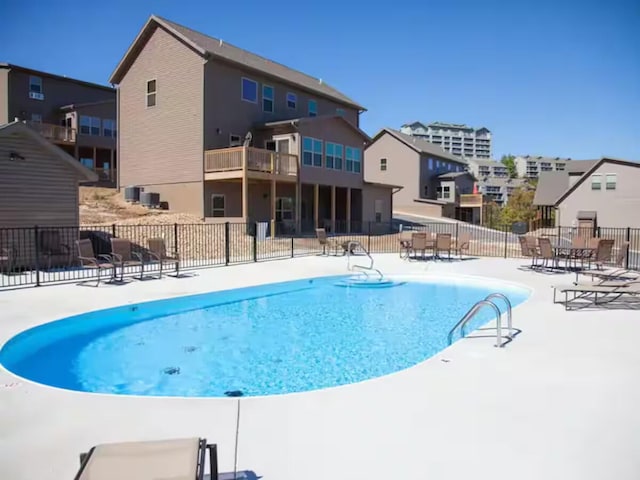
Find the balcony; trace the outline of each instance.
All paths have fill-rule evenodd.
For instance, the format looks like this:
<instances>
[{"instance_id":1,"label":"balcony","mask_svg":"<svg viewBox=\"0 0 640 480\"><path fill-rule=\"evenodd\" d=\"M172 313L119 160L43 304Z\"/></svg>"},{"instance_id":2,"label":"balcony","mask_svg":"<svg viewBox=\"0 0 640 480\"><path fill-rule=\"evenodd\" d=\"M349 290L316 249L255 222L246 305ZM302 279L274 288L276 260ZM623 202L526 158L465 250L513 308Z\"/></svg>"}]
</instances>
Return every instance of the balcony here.
<instances>
[{"instance_id":1,"label":"balcony","mask_svg":"<svg viewBox=\"0 0 640 480\"><path fill-rule=\"evenodd\" d=\"M250 147L234 147L205 151L205 180L217 180L241 178L246 174L247 178L252 178L269 180L274 179L295 182L298 176L298 156L291 154Z\"/></svg>"},{"instance_id":2,"label":"balcony","mask_svg":"<svg viewBox=\"0 0 640 480\"><path fill-rule=\"evenodd\" d=\"M53 124L34 122L27 122L28 126L53 143L57 143L70 145L76 143L76 130L73 128L61 126Z\"/></svg>"},{"instance_id":3,"label":"balcony","mask_svg":"<svg viewBox=\"0 0 640 480\"><path fill-rule=\"evenodd\" d=\"M481 207L483 204L483 194L460 194L459 197L459 206L463 208L470 208Z\"/></svg>"}]
</instances>

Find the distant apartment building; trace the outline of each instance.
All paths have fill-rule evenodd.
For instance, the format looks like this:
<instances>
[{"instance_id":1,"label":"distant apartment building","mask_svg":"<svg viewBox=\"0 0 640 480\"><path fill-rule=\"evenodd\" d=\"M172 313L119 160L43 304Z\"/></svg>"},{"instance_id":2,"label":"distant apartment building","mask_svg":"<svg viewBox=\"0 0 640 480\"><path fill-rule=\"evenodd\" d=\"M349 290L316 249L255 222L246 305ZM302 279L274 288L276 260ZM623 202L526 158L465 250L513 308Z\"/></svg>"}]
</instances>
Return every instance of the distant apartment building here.
<instances>
[{"instance_id":1,"label":"distant apartment building","mask_svg":"<svg viewBox=\"0 0 640 480\"><path fill-rule=\"evenodd\" d=\"M106 185L115 185L116 175L116 138L117 134L116 113L116 93L113 88L6 63L0 63L0 125L18 120L22 121L75 158L86 167L98 174L99 181Z\"/></svg>"},{"instance_id":2,"label":"distant apartment building","mask_svg":"<svg viewBox=\"0 0 640 480\"><path fill-rule=\"evenodd\" d=\"M444 150L458 157L487 159L491 159L492 145L492 134L487 128L483 127L477 129L463 124L456 124L437 122L426 125L420 122L413 122L402 126L400 131L405 134L417 137L439 146Z\"/></svg>"},{"instance_id":3,"label":"distant apartment building","mask_svg":"<svg viewBox=\"0 0 640 480\"><path fill-rule=\"evenodd\" d=\"M504 164L498 161L489 159L470 158L468 162L469 171L478 179L489 178L508 178L508 169Z\"/></svg>"},{"instance_id":4,"label":"distant apartment building","mask_svg":"<svg viewBox=\"0 0 640 480\"><path fill-rule=\"evenodd\" d=\"M478 180L478 191L484 195L486 200L491 201L503 207L508 201L510 195L516 188L526 186L527 184L527 179L515 178L509 178L508 168L500 161L485 159L468 159L469 170Z\"/></svg>"},{"instance_id":5,"label":"distant apartment building","mask_svg":"<svg viewBox=\"0 0 640 480\"><path fill-rule=\"evenodd\" d=\"M526 155L522 156L515 156L514 162L516 166L518 177L525 178L537 178L541 172L560 171L565 171L567 166L567 162L571 161L571 158L550 157Z\"/></svg>"}]
</instances>

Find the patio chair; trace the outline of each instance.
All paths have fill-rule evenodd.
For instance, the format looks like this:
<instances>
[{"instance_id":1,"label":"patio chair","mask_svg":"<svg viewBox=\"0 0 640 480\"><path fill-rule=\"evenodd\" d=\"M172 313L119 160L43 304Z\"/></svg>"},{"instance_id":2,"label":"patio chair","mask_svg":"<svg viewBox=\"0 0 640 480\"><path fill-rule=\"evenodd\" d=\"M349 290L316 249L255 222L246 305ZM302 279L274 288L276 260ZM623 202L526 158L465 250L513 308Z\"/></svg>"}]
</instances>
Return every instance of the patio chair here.
<instances>
[{"instance_id":1,"label":"patio chair","mask_svg":"<svg viewBox=\"0 0 640 480\"><path fill-rule=\"evenodd\" d=\"M59 230L52 229L48 230L41 230L39 233L39 247L40 253L44 258L46 262L46 267L49 271L53 265L57 266L62 262L65 267L70 267L72 260L72 250L67 244L62 242L60 232Z\"/></svg>"},{"instance_id":2,"label":"patio chair","mask_svg":"<svg viewBox=\"0 0 640 480\"><path fill-rule=\"evenodd\" d=\"M323 228L316 228L316 235L319 242L323 249L322 255L330 253L327 253L333 251L336 256L341 249L344 256L349 250L349 253L353 253L353 248L350 241L339 241L333 238L327 236L326 230Z\"/></svg>"},{"instance_id":3,"label":"patio chair","mask_svg":"<svg viewBox=\"0 0 640 480\"><path fill-rule=\"evenodd\" d=\"M543 261L538 266L548 269L550 263L553 270L559 268L559 261L560 257L555 254L553 247L549 238L543 237L538 238L539 254L539 258Z\"/></svg>"},{"instance_id":4,"label":"patio chair","mask_svg":"<svg viewBox=\"0 0 640 480\"><path fill-rule=\"evenodd\" d=\"M428 247L427 234L426 232L416 232L412 234L411 242L411 246L409 252L409 258L411 258L411 254L413 254L413 258L417 260L417 252L422 252L421 258L424 259L426 255L426 251Z\"/></svg>"},{"instance_id":5,"label":"patio chair","mask_svg":"<svg viewBox=\"0 0 640 480\"><path fill-rule=\"evenodd\" d=\"M201 480L205 479L206 459L206 453L209 452L209 479L218 479L218 473L217 444L207 444L206 439L195 438L152 441L130 442L103 444L92 447L89 452L80 454L80 468L74 480L98 480L102 479L133 480L155 480L159 479L192 480Z\"/></svg>"},{"instance_id":6,"label":"patio chair","mask_svg":"<svg viewBox=\"0 0 640 480\"><path fill-rule=\"evenodd\" d=\"M399 233L400 253L399 251L400 258L404 259L409 257L410 249L411 251L412 238L413 232L409 231L404 231Z\"/></svg>"},{"instance_id":7,"label":"patio chair","mask_svg":"<svg viewBox=\"0 0 640 480\"><path fill-rule=\"evenodd\" d=\"M452 247L453 252L459 256L462 261L462 257L463 251L465 251L468 253L470 247L471 235L469 232L462 232L455 240L453 248Z\"/></svg>"},{"instance_id":8,"label":"patio chair","mask_svg":"<svg viewBox=\"0 0 640 480\"><path fill-rule=\"evenodd\" d=\"M593 260L595 264L595 268L584 269L576 273L576 283L578 280L578 274L591 275L592 279L595 277L604 278L613 276L618 278L622 273L630 271L624 268L626 257L628 252L629 242L623 242L620 246L613 262L610 261L613 254L613 249L614 241L607 239L601 239L593 256ZM605 263L614 263L610 268L605 268Z\"/></svg>"},{"instance_id":9,"label":"patio chair","mask_svg":"<svg viewBox=\"0 0 640 480\"><path fill-rule=\"evenodd\" d=\"M149 256L159 264L159 278L162 278L163 267L165 264L174 265L175 273L175 278L179 277L180 261L179 252L175 250L168 254L164 238L149 238L148 240Z\"/></svg>"},{"instance_id":10,"label":"patio chair","mask_svg":"<svg viewBox=\"0 0 640 480\"><path fill-rule=\"evenodd\" d=\"M538 247L535 243L535 238L522 235L518 237L520 245L521 251L521 255L524 257L531 257L531 265L527 268L533 269L538 267L536 260L538 259L539 255Z\"/></svg>"},{"instance_id":11,"label":"patio chair","mask_svg":"<svg viewBox=\"0 0 640 480\"><path fill-rule=\"evenodd\" d=\"M435 258L442 259L439 252L448 252L448 260L451 260L452 242L452 235L449 233L436 233L435 250Z\"/></svg>"},{"instance_id":12,"label":"patio chair","mask_svg":"<svg viewBox=\"0 0 640 480\"><path fill-rule=\"evenodd\" d=\"M78 251L78 258L80 262L80 266L84 269L95 269L97 273L96 287L98 286L101 280L101 275L102 271L107 271L111 270L110 281L115 280L116 274L116 268L111 256L103 254L95 256L93 246L90 239L75 240Z\"/></svg>"},{"instance_id":13,"label":"patio chair","mask_svg":"<svg viewBox=\"0 0 640 480\"><path fill-rule=\"evenodd\" d=\"M130 241L126 239L116 238L111 238L111 255L113 263L120 268L120 280L122 283L125 268L130 267L140 267L140 274L139 279L143 280L145 262L141 254L132 250L132 246Z\"/></svg>"}]
</instances>

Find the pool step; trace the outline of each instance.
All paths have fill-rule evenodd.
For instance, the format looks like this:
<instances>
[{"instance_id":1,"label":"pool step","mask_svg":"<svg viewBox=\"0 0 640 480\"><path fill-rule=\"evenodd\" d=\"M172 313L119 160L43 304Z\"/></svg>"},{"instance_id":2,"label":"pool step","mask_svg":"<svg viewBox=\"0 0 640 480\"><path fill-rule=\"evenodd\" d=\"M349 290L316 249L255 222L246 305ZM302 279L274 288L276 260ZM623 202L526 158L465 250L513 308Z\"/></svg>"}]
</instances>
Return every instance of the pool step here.
<instances>
[{"instance_id":1,"label":"pool step","mask_svg":"<svg viewBox=\"0 0 640 480\"><path fill-rule=\"evenodd\" d=\"M390 288L402 285L407 282L400 282L385 278L380 279L378 278L371 278L351 277L335 283L334 285L340 287L367 288Z\"/></svg>"}]
</instances>

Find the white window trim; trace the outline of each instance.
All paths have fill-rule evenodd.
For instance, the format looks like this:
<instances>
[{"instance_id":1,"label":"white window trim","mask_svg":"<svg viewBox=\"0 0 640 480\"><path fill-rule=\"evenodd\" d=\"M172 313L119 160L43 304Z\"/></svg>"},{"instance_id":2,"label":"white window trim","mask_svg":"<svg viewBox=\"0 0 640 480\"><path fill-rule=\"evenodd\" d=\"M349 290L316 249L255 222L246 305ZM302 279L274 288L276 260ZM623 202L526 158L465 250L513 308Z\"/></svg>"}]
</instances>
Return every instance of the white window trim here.
<instances>
[{"instance_id":1,"label":"white window trim","mask_svg":"<svg viewBox=\"0 0 640 480\"><path fill-rule=\"evenodd\" d=\"M605 190L616 190L617 188L617 174L615 173L606 173L605 172L604 177ZM613 182L608 182L608 177L613 177ZM609 183L613 184L613 188L608 188Z\"/></svg>"},{"instance_id":2,"label":"white window trim","mask_svg":"<svg viewBox=\"0 0 640 480\"><path fill-rule=\"evenodd\" d=\"M272 85L263 84L262 87L262 108L263 112L268 113L274 113L275 111L275 87L271 86ZM270 99L266 97L266 100L270 100L271 102L272 109L270 111L265 109L264 100L265 102L265 95L264 97L265 88L270 88L272 93L272 97Z\"/></svg>"},{"instance_id":3,"label":"white window trim","mask_svg":"<svg viewBox=\"0 0 640 480\"><path fill-rule=\"evenodd\" d=\"M226 217L226 198L225 194L213 193L210 198L211 204L211 216L217 218L222 218ZM221 210L218 208L214 208L214 198L219 198L217 197L221 197L223 200L222 217L215 217L214 212L216 210Z\"/></svg>"},{"instance_id":4,"label":"white window trim","mask_svg":"<svg viewBox=\"0 0 640 480\"><path fill-rule=\"evenodd\" d=\"M231 133L229 135L229 146L231 147L240 146L243 144L243 140L241 135L238 135ZM233 137L237 137L238 140L236 141L233 140ZM238 143L238 145L235 145L235 143Z\"/></svg>"},{"instance_id":5,"label":"white window trim","mask_svg":"<svg viewBox=\"0 0 640 480\"><path fill-rule=\"evenodd\" d=\"M153 79L148 79L145 83L145 107L148 108L153 108L157 106L157 102L158 82L156 78L151 78ZM155 82L155 89L152 93L148 91L149 86L150 85L148 84L153 81ZM150 106L149 107L148 100L150 95L154 95L154 99L155 99L154 105Z\"/></svg>"},{"instance_id":6,"label":"white window trim","mask_svg":"<svg viewBox=\"0 0 640 480\"><path fill-rule=\"evenodd\" d=\"M30 75L29 78L29 92L35 92L35 91L31 89L31 86L37 83L39 83L40 91L35 93L38 93L43 94L43 84L42 77L40 77L36 75ZM36 79L39 81L37 82L32 82L32 79Z\"/></svg>"},{"instance_id":7,"label":"white window trim","mask_svg":"<svg viewBox=\"0 0 640 480\"><path fill-rule=\"evenodd\" d=\"M592 174L590 179L591 183L591 190L603 190L602 185L603 184L602 179L602 174ZM595 184L599 185L599 188L592 188ZM597 179L597 181L593 180Z\"/></svg>"},{"instance_id":8,"label":"white window trim","mask_svg":"<svg viewBox=\"0 0 640 480\"><path fill-rule=\"evenodd\" d=\"M387 171L388 162L387 158L380 158L380 171Z\"/></svg>"},{"instance_id":9,"label":"white window trim","mask_svg":"<svg viewBox=\"0 0 640 480\"><path fill-rule=\"evenodd\" d=\"M297 94L292 92L287 92L286 96L287 108L290 110L297 110L298 98ZM293 98L293 100L294 106L292 107L289 106L289 97L292 96Z\"/></svg>"},{"instance_id":10,"label":"white window trim","mask_svg":"<svg viewBox=\"0 0 640 480\"><path fill-rule=\"evenodd\" d=\"M241 77L241 101L247 102L248 103L257 104L258 102L258 82L250 78L246 77ZM255 84L256 88L256 98L254 101L250 100L244 98L244 80L246 80Z\"/></svg>"}]
</instances>

